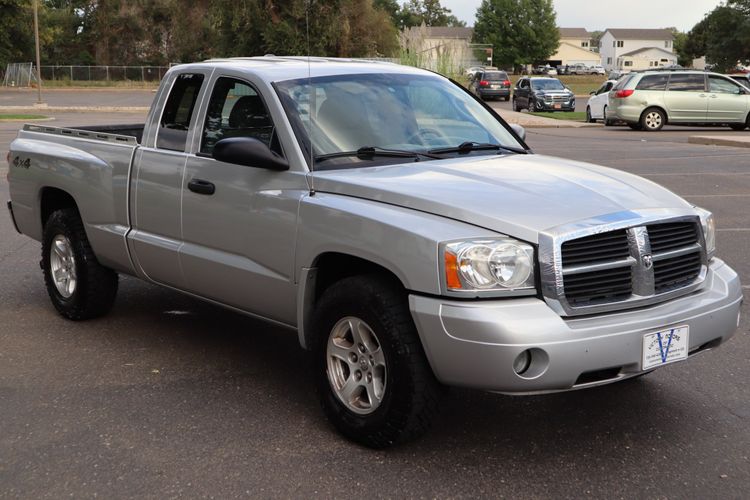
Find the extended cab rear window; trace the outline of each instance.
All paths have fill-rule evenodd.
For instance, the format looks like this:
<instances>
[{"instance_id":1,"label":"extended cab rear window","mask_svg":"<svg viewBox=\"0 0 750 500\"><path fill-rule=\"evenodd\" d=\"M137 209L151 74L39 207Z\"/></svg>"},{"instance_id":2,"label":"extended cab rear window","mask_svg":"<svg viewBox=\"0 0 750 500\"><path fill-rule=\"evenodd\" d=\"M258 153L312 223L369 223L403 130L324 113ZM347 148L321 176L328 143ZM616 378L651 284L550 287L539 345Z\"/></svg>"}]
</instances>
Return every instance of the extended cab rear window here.
<instances>
[{"instance_id":1,"label":"extended cab rear window","mask_svg":"<svg viewBox=\"0 0 750 500\"><path fill-rule=\"evenodd\" d=\"M173 85L163 111L156 143L157 148L178 151L185 151L189 127L196 103L204 78L203 74L180 74Z\"/></svg>"},{"instance_id":2,"label":"extended cab rear window","mask_svg":"<svg viewBox=\"0 0 750 500\"><path fill-rule=\"evenodd\" d=\"M653 75L645 75L638 83L635 90L641 90L664 91L666 88L669 77L669 74L657 74Z\"/></svg>"}]
</instances>

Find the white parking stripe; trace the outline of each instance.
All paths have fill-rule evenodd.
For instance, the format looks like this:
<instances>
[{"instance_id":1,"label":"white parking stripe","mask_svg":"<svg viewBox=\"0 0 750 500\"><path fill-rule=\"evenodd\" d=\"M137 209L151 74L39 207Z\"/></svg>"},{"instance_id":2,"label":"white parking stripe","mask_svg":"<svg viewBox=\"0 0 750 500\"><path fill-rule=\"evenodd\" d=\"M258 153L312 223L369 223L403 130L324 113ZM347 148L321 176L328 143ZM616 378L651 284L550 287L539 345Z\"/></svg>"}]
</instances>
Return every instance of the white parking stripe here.
<instances>
[{"instance_id":1,"label":"white parking stripe","mask_svg":"<svg viewBox=\"0 0 750 500\"><path fill-rule=\"evenodd\" d=\"M750 193L746 194L694 194L680 195L683 197L746 197L750 196Z\"/></svg>"},{"instance_id":2,"label":"white parking stripe","mask_svg":"<svg viewBox=\"0 0 750 500\"><path fill-rule=\"evenodd\" d=\"M750 231L750 228L721 228L716 230L718 231L716 232L745 232Z\"/></svg>"}]
</instances>

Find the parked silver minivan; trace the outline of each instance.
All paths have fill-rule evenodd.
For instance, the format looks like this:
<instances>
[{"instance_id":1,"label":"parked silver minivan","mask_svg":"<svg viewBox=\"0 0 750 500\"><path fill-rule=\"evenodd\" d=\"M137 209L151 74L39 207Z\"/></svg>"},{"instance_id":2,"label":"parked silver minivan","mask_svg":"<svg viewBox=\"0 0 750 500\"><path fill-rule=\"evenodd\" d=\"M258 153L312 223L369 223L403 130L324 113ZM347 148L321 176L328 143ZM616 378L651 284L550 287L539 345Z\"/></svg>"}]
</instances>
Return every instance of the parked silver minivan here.
<instances>
[{"instance_id":1,"label":"parked silver minivan","mask_svg":"<svg viewBox=\"0 0 750 500\"><path fill-rule=\"evenodd\" d=\"M723 75L694 70L663 70L655 69L642 72L634 72L620 79L609 95L609 115L625 122L634 130L658 131L666 124L707 124L726 125L735 130L743 130L750 125L750 91L730 78Z\"/></svg>"}]
</instances>

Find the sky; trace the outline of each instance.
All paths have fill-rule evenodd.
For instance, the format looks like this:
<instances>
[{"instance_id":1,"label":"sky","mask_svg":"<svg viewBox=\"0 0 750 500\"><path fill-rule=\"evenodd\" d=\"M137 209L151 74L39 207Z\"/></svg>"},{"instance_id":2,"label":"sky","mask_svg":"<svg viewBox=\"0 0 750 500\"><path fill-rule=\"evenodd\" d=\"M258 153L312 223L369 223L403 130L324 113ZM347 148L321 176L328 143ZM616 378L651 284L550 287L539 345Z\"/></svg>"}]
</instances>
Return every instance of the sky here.
<instances>
[{"instance_id":1,"label":"sky","mask_svg":"<svg viewBox=\"0 0 750 500\"><path fill-rule=\"evenodd\" d=\"M558 27L583 27L591 31L609 28L654 28L675 27L682 31L688 31L710 11L721 3L719 0L553 0L557 14ZM460 19L466 22L468 26L473 26L476 11L482 0L441 0L441 4L449 9Z\"/></svg>"}]
</instances>

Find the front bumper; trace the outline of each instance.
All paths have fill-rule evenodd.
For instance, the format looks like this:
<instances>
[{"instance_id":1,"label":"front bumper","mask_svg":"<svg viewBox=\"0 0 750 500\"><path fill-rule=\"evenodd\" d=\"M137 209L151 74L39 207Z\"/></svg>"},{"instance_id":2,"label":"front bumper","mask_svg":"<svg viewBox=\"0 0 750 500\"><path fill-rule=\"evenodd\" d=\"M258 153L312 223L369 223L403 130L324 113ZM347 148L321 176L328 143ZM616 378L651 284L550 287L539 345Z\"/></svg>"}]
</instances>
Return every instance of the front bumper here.
<instances>
[{"instance_id":1,"label":"front bumper","mask_svg":"<svg viewBox=\"0 0 750 500\"><path fill-rule=\"evenodd\" d=\"M575 100L570 101L566 102L560 102L544 101L537 99L534 103L534 107L535 111L566 111L568 112L575 111Z\"/></svg>"},{"instance_id":2,"label":"front bumper","mask_svg":"<svg viewBox=\"0 0 750 500\"><path fill-rule=\"evenodd\" d=\"M643 335L676 326L689 325L689 354L693 355L723 343L733 335L738 325L742 294L738 275L720 259L713 259L704 287L693 294L646 308L585 317L564 319L551 310L541 299L523 298L507 300L466 302L410 295L410 307L428 359L437 378L444 384L519 394L570 390L609 383L643 373L641 365ZM514 360L526 349L532 349L538 364L522 376L517 374L513 367Z\"/></svg>"}]
</instances>

